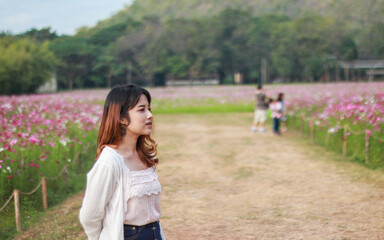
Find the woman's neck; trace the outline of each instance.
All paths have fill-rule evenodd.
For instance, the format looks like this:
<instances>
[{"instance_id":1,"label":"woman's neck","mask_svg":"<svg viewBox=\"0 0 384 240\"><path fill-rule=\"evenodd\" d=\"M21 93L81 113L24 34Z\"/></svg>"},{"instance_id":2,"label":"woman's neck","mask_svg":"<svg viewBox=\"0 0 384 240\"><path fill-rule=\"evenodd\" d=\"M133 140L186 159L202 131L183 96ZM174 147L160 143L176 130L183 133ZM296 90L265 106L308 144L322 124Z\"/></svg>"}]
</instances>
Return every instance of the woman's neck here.
<instances>
[{"instance_id":1,"label":"woman's neck","mask_svg":"<svg viewBox=\"0 0 384 240\"><path fill-rule=\"evenodd\" d=\"M132 171L138 171L147 169L147 165L141 160L139 156L136 148L137 144L137 141L139 136L125 135L121 143L117 149L118 153L123 156L126 166Z\"/></svg>"},{"instance_id":2,"label":"woman's neck","mask_svg":"<svg viewBox=\"0 0 384 240\"><path fill-rule=\"evenodd\" d=\"M120 144L118 148L125 151L123 152L127 152L134 153L137 151L136 148L137 144L138 136L134 136L129 134L126 134L123 138L121 143Z\"/></svg>"}]
</instances>

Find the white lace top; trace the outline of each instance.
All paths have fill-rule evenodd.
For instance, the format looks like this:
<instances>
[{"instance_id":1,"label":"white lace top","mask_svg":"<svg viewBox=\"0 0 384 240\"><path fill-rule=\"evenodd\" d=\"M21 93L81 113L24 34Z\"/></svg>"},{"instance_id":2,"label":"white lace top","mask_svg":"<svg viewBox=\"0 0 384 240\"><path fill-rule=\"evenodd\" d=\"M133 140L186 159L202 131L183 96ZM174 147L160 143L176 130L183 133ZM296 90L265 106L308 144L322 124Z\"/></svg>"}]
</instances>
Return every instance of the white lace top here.
<instances>
[{"instance_id":1,"label":"white lace top","mask_svg":"<svg viewBox=\"0 0 384 240\"><path fill-rule=\"evenodd\" d=\"M160 198L161 186L158 180L157 172L154 167L150 167L145 170L139 171L130 171L129 177L131 181L130 192L129 198L127 204L127 210L125 213L125 224L136 225L140 226L149 223L159 220L161 215L160 208Z\"/></svg>"},{"instance_id":2,"label":"white lace top","mask_svg":"<svg viewBox=\"0 0 384 240\"><path fill-rule=\"evenodd\" d=\"M159 220L160 216L160 195L161 187L157 177L157 173L155 168L151 168L141 171L130 171L125 164L123 157L110 147L105 147L102 151L97 161L87 175L87 184L86 191L80 213L80 221L86 233L89 240L124 240L124 234L123 224L140 225ZM160 233L163 240L165 240L165 237L160 223Z\"/></svg>"}]
</instances>

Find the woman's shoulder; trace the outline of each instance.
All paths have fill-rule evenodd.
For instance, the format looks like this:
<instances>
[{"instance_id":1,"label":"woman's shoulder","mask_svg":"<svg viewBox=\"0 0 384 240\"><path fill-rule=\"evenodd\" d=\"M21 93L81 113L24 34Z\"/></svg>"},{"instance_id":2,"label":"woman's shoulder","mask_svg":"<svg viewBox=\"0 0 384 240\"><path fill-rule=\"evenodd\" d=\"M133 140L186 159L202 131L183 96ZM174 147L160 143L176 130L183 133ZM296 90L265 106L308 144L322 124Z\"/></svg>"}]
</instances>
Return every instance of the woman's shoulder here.
<instances>
[{"instance_id":1,"label":"woman's shoulder","mask_svg":"<svg viewBox=\"0 0 384 240\"><path fill-rule=\"evenodd\" d=\"M121 155L116 152L112 147L107 146L105 147L104 147L101 153L96 162L96 163L112 167L119 167L121 164Z\"/></svg>"}]
</instances>

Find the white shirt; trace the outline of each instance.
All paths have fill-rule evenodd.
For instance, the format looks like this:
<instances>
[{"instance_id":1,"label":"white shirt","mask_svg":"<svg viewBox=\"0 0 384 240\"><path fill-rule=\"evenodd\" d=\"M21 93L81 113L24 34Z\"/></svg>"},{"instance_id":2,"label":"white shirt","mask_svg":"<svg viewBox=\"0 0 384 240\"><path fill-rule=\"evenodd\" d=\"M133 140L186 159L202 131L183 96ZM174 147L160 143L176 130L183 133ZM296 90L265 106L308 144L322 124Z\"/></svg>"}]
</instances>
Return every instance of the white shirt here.
<instances>
[{"instance_id":1,"label":"white shirt","mask_svg":"<svg viewBox=\"0 0 384 240\"><path fill-rule=\"evenodd\" d=\"M272 118L279 118L277 119L281 118L282 114L282 106L281 102L277 101L275 102L270 104L270 106L269 106L272 112Z\"/></svg>"},{"instance_id":2,"label":"white shirt","mask_svg":"<svg viewBox=\"0 0 384 240\"><path fill-rule=\"evenodd\" d=\"M135 180L132 181L131 174L136 175L130 171L125 164L123 157L110 147L105 147L102 151L97 161L87 175L87 185L82 207L80 210L80 221L87 235L89 240L124 240L124 234L123 225L128 214L129 200L136 198L132 194L135 188L132 184ZM162 228L161 230L162 239L165 240ZM147 169L146 171L151 171ZM156 180L157 182L157 173Z\"/></svg>"}]
</instances>

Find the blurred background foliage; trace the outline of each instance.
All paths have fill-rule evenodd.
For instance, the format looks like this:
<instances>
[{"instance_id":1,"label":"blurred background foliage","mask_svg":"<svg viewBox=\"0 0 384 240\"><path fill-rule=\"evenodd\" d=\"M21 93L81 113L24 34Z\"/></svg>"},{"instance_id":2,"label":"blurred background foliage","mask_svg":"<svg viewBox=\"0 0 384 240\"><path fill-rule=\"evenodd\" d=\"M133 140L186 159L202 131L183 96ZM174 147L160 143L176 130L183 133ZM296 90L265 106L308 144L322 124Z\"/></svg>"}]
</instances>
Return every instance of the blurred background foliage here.
<instances>
[{"instance_id":1,"label":"blurred background foliage","mask_svg":"<svg viewBox=\"0 0 384 240\"><path fill-rule=\"evenodd\" d=\"M15 35L6 32L0 33L0 52L5 53L0 56L0 83L3 87L0 94L9 94L32 93L49 78L52 72L56 73L59 89L110 87L116 83L133 82L143 85L156 86L164 85L166 80L189 79L219 79L221 83L232 83L234 74L241 73L246 84L260 82L262 62L267 64L269 78L289 82L322 81L324 74L338 75L337 79L344 79L338 61L358 59L384 59L384 0L327 0L323 1L307 0L222 0L218 1L186 0L137 0L106 20L99 21L94 27L82 27L74 36L59 36L48 27L41 29L32 29L24 33Z\"/></svg>"}]
</instances>

